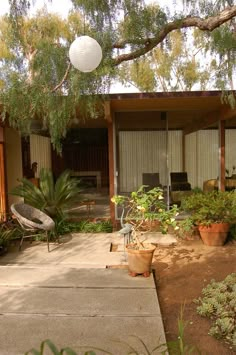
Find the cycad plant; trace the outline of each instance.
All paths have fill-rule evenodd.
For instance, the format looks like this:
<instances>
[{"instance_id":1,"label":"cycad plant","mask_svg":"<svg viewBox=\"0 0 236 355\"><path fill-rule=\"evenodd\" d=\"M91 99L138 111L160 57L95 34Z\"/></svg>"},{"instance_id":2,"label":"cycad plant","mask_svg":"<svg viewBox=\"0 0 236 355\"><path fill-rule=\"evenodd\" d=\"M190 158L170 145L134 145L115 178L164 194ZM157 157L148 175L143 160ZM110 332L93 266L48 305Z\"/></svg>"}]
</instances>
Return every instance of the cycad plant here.
<instances>
[{"instance_id":1,"label":"cycad plant","mask_svg":"<svg viewBox=\"0 0 236 355\"><path fill-rule=\"evenodd\" d=\"M43 211L49 215L54 219L60 219L64 217L67 209L68 210L70 206L72 206L75 201L79 202L79 195L81 191L78 180L72 178L69 170L64 171L58 178L54 184L54 180L52 171L48 169L43 168L40 170L39 181L39 187L36 187L32 182L25 178L20 179L21 184L17 186L12 190L11 194L19 196L24 198L24 201L30 205Z\"/></svg>"}]
</instances>

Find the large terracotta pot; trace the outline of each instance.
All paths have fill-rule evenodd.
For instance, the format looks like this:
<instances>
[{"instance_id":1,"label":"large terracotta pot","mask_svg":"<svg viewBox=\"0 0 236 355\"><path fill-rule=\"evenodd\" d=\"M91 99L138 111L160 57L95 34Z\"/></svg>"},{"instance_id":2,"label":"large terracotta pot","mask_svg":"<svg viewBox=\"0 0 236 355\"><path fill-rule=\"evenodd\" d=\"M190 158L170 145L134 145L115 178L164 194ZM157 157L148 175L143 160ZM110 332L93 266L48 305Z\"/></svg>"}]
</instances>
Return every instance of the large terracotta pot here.
<instances>
[{"instance_id":1,"label":"large terracotta pot","mask_svg":"<svg viewBox=\"0 0 236 355\"><path fill-rule=\"evenodd\" d=\"M152 244L147 244L145 245L146 249L139 249L141 250L134 249L134 244L127 244L126 248L128 255L128 261L129 273L131 276L135 276L139 274L143 274L144 278L150 276L151 267L154 250L157 248Z\"/></svg>"},{"instance_id":2,"label":"large terracotta pot","mask_svg":"<svg viewBox=\"0 0 236 355\"><path fill-rule=\"evenodd\" d=\"M199 230L203 243L209 246L223 246L227 238L228 232L229 232L230 224L228 223L212 223L211 225L207 226L199 226Z\"/></svg>"}]
</instances>

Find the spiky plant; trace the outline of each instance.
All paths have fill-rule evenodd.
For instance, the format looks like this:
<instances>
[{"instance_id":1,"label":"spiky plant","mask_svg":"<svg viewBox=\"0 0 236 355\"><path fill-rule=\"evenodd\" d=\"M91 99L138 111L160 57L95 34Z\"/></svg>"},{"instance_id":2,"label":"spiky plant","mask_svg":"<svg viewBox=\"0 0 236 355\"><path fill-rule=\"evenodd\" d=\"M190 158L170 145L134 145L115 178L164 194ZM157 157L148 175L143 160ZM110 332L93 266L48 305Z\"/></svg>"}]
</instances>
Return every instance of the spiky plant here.
<instances>
[{"instance_id":1,"label":"spiky plant","mask_svg":"<svg viewBox=\"0 0 236 355\"><path fill-rule=\"evenodd\" d=\"M20 179L21 184L17 186L12 190L11 194L19 196L24 198L25 202L34 207L39 209L43 211L55 219L60 219L65 216L66 211L72 206L75 201L79 201L79 195L81 191L79 184L77 179L71 178L71 174L69 170L64 171L58 178L54 184L53 174L51 170L44 168L40 170L39 181L39 187L36 187L32 182L25 178Z\"/></svg>"}]
</instances>

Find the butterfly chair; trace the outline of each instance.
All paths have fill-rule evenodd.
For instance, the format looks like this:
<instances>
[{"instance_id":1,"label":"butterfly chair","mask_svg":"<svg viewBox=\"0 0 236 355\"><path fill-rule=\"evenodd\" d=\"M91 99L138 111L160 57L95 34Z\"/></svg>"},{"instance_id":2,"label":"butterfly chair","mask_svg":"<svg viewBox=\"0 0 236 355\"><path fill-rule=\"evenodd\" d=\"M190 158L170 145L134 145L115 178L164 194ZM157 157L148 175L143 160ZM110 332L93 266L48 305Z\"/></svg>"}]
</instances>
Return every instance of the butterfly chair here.
<instances>
[{"instance_id":1,"label":"butterfly chair","mask_svg":"<svg viewBox=\"0 0 236 355\"><path fill-rule=\"evenodd\" d=\"M11 210L13 214L16 218L23 230L24 231L19 246L19 250L21 250L22 245L24 238L28 238L36 235L40 230L45 232L47 241L48 253L49 251L49 241L50 237L48 232L55 229L55 224L51 217L46 214L38 209L35 208L27 204L23 203L19 203L11 205Z\"/></svg>"}]
</instances>

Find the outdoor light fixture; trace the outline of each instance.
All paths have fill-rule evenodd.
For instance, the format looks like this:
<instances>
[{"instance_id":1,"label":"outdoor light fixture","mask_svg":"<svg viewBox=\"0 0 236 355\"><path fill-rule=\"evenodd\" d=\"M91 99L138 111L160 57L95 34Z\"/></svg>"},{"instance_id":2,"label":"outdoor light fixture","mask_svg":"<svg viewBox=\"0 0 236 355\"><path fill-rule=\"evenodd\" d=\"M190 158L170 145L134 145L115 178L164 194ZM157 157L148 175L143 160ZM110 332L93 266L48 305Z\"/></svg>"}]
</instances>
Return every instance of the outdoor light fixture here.
<instances>
[{"instance_id":1,"label":"outdoor light fixture","mask_svg":"<svg viewBox=\"0 0 236 355\"><path fill-rule=\"evenodd\" d=\"M74 67L82 72L90 72L96 69L100 63L102 59L102 51L101 47L98 42L94 39L86 35L76 38L71 45L69 51L69 57L71 62Z\"/></svg>"}]
</instances>

